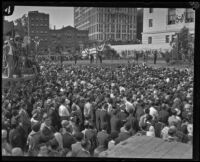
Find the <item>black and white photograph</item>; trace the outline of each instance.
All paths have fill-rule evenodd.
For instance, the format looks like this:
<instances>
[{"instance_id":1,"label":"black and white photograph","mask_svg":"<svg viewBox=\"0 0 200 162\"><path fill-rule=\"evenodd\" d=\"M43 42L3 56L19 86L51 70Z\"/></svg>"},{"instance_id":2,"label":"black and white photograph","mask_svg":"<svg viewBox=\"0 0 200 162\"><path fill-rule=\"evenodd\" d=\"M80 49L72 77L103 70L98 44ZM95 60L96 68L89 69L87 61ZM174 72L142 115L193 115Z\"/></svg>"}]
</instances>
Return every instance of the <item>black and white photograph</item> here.
<instances>
[{"instance_id":1,"label":"black and white photograph","mask_svg":"<svg viewBox=\"0 0 200 162\"><path fill-rule=\"evenodd\" d=\"M26 6L14 5L14 8L8 5L4 10L2 24L3 28L2 57L2 121L1 125L2 133L2 157L32 157L36 159L42 157L79 158L127 158L135 159L139 158L146 159L193 159L193 146L196 142L193 138L194 112L194 80L195 11L194 7L187 8L111 7L94 6L89 7L69 6Z\"/></svg>"}]
</instances>

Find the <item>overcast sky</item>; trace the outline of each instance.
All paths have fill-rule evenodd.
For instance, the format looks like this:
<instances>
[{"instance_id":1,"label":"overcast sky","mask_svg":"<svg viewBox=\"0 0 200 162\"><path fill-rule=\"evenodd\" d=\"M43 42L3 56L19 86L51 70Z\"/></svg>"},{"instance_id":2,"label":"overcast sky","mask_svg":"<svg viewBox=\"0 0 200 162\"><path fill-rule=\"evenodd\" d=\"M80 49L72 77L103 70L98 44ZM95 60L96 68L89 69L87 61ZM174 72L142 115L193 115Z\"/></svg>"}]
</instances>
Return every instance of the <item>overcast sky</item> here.
<instances>
[{"instance_id":1,"label":"overcast sky","mask_svg":"<svg viewBox=\"0 0 200 162\"><path fill-rule=\"evenodd\" d=\"M74 26L73 13L73 7L46 7L28 6L15 6L15 8L13 14L14 15L9 16L5 16L5 20L12 21L23 16L24 14L28 14L28 11L37 11L41 12L48 13L50 17L50 27L53 28L55 24L56 25L56 29L62 28L64 24L65 27L66 26L71 25L69 26Z\"/></svg>"}]
</instances>

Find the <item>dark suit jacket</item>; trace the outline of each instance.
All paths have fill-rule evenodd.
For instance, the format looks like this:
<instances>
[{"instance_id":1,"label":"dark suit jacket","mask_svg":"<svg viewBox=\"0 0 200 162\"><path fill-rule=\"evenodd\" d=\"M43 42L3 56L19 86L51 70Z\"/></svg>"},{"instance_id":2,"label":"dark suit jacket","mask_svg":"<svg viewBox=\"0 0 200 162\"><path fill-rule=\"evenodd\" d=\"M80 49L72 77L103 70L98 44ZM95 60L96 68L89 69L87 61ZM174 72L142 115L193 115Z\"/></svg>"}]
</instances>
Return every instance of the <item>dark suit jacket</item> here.
<instances>
[{"instance_id":1,"label":"dark suit jacket","mask_svg":"<svg viewBox=\"0 0 200 162\"><path fill-rule=\"evenodd\" d=\"M102 110L100 111L100 115L101 129L103 125L105 123L107 123L109 126L109 118L108 114L106 110Z\"/></svg>"},{"instance_id":2,"label":"dark suit jacket","mask_svg":"<svg viewBox=\"0 0 200 162\"><path fill-rule=\"evenodd\" d=\"M136 114L135 115L138 121L139 121L141 116L144 115L144 111L142 107L139 105L136 107Z\"/></svg>"},{"instance_id":3,"label":"dark suit jacket","mask_svg":"<svg viewBox=\"0 0 200 162\"><path fill-rule=\"evenodd\" d=\"M121 120L119 121L123 121L126 120L128 115L124 112L120 111L117 115L117 117Z\"/></svg>"},{"instance_id":4,"label":"dark suit jacket","mask_svg":"<svg viewBox=\"0 0 200 162\"><path fill-rule=\"evenodd\" d=\"M113 115L111 118L110 122L111 126L111 132L117 131L115 132L120 132L120 129L122 124L118 117Z\"/></svg>"},{"instance_id":5,"label":"dark suit jacket","mask_svg":"<svg viewBox=\"0 0 200 162\"><path fill-rule=\"evenodd\" d=\"M135 134L139 129L139 125L137 120L134 116L130 115L129 115L127 119L127 121L131 126L131 130L132 134Z\"/></svg>"},{"instance_id":6,"label":"dark suit jacket","mask_svg":"<svg viewBox=\"0 0 200 162\"><path fill-rule=\"evenodd\" d=\"M100 121L101 123L100 118L100 111L102 110L98 109L97 109L95 113L96 117L96 127L99 132L101 129L101 124Z\"/></svg>"},{"instance_id":7,"label":"dark suit jacket","mask_svg":"<svg viewBox=\"0 0 200 162\"><path fill-rule=\"evenodd\" d=\"M160 110L158 114L160 115L158 115L159 121L163 123L168 124L169 112L165 110L161 110L161 112Z\"/></svg>"},{"instance_id":8,"label":"dark suit jacket","mask_svg":"<svg viewBox=\"0 0 200 162\"><path fill-rule=\"evenodd\" d=\"M91 143L91 148L93 149L97 147L97 135L95 131L91 129L89 129L85 131L85 138L89 140Z\"/></svg>"},{"instance_id":9,"label":"dark suit jacket","mask_svg":"<svg viewBox=\"0 0 200 162\"><path fill-rule=\"evenodd\" d=\"M107 143L105 142L108 142L109 138L109 135L106 131L102 131L97 134L98 146L103 146Z\"/></svg>"},{"instance_id":10,"label":"dark suit jacket","mask_svg":"<svg viewBox=\"0 0 200 162\"><path fill-rule=\"evenodd\" d=\"M25 132L23 128L19 126L15 129L12 129L9 133L9 141L11 145L14 149L14 147L20 147L23 151L26 143L26 141Z\"/></svg>"},{"instance_id":11,"label":"dark suit jacket","mask_svg":"<svg viewBox=\"0 0 200 162\"><path fill-rule=\"evenodd\" d=\"M120 142L125 140L129 138L130 137L130 133L128 132L120 132L118 138L114 141L116 141L116 144L120 143Z\"/></svg>"},{"instance_id":12,"label":"dark suit jacket","mask_svg":"<svg viewBox=\"0 0 200 162\"><path fill-rule=\"evenodd\" d=\"M63 147L66 148L71 149L71 145L75 143L75 138L74 140L73 136L68 133L65 133L63 136Z\"/></svg>"}]
</instances>

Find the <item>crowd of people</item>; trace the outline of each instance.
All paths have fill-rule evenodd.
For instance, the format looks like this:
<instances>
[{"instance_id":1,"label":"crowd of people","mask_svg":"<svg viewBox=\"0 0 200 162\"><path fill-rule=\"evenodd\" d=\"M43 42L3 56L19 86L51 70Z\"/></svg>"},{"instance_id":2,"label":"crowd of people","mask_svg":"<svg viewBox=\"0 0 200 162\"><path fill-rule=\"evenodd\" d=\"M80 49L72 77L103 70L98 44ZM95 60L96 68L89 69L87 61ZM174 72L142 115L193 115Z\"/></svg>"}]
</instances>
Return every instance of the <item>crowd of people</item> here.
<instances>
[{"instance_id":1,"label":"crowd of people","mask_svg":"<svg viewBox=\"0 0 200 162\"><path fill-rule=\"evenodd\" d=\"M192 144L193 130L193 73L186 69L181 70L166 68L155 68L144 65L125 64L107 65L97 64L99 65L66 65L68 64L59 65L51 61L46 60L40 63L40 72L35 79L27 81L19 85L14 92L9 89L4 89L2 95L2 156L26 156L49 157L53 156L60 157L98 157L101 152L112 148L116 145L132 136L150 136L160 138L169 142L180 142Z\"/></svg>"}]
</instances>

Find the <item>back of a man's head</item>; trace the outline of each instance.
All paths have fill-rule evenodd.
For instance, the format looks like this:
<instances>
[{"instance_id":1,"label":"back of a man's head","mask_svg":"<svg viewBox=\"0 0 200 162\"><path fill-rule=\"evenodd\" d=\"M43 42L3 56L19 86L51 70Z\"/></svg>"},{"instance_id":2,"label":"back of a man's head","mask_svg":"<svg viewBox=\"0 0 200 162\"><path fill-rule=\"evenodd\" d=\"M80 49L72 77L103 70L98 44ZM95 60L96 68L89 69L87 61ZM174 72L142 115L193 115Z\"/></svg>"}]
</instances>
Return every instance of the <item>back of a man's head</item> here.
<instances>
[{"instance_id":1,"label":"back of a man's head","mask_svg":"<svg viewBox=\"0 0 200 162\"><path fill-rule=\"evenodd\" d=\"M82 141L84 136L82 132L79 132L75 134L75 137L78 142Z\"/></svg>"},{"instance_id":2,"label":"back of a man's head","mask_svg":"<svg viewBox=\"0 0 200 162\"><path fill-rule=\"evenodd\" d=\"M23 152L21 148L20 147L16 147L12 149L12 156L23 156Z\"/></svg>"},{"instance_id":3,"label":"back of a man's head","mask_svg":"<svg viewBox=\"0 0 200 162\"><path fill-rule=\"evenodd\" d=\"M106 124L108 123L103 123L102 128L102 130L107 130L108 125Z\"/></svg>"}]
</instances>

